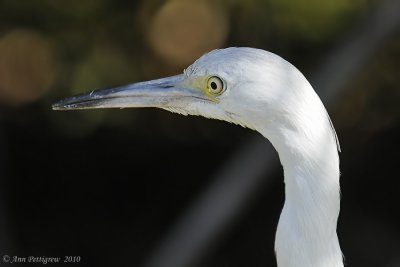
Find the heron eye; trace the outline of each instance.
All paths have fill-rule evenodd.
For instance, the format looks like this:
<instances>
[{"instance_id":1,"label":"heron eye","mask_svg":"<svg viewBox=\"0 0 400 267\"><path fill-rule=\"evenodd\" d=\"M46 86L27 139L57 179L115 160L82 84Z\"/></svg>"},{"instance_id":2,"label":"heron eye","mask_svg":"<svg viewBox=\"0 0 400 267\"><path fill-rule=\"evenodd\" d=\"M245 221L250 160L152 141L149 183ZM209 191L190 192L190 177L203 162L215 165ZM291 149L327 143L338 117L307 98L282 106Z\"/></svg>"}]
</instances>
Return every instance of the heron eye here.
<instances>
[{"instance_id":1,"label":"heron eye","mask_svg":"<svg viewBox=\"0 0 400 267\"><path fill-rule=\"evenodd\" d=\"M222 93L224 90L224 84L222 80L218 77L217 76L213 76L209 78L207 82L207 89L208 89L210 93L215 94L217 95Z\"/></svg>"}]
</instances>

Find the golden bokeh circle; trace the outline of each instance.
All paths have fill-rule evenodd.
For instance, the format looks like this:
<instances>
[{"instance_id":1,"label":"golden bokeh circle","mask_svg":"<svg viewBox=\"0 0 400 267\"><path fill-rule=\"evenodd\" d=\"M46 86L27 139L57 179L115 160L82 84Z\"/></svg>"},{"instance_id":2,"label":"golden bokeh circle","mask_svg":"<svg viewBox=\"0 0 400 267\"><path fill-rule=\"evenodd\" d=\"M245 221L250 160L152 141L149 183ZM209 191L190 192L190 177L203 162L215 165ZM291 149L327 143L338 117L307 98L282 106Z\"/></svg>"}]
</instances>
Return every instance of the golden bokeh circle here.
<instances>
[{"instance_id":1,"label":"golden bokeh circle","mask_svg":"<svg viewBox=\"0 0 400 267\"><path fill-rule=\"evenodd\" d=\"M199 56L215 48L221 47L226 40L228 32L228 16L224 9L210 1L192 1L172 0L167 2L158 9L151 22L148 33L149 42L154 51L162 57L166 61L176 66L186 65L190 63Z\"/></svg>"}]
</instances>

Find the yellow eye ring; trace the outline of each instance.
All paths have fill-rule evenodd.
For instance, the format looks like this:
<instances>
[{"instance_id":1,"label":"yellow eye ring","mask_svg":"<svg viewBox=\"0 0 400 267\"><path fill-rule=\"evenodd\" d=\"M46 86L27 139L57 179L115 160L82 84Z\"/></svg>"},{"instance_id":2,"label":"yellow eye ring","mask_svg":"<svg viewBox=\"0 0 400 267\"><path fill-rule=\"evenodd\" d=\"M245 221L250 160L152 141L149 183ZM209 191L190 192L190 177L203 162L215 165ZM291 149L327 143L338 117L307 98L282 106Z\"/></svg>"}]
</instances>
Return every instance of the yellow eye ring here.
<instances>
[{"instance_id":1,"label":"yellow eye ring","mask_svg":"<svg viewBox=\"0 0 400 267\"><path fill-rule=\"evenodd\" d=\"M207 88L209 92L215 95L219 95L224 91L225 87L224 83L222 79L216 76L211 76L207 81Z\"/></svg>"}]
</instances>

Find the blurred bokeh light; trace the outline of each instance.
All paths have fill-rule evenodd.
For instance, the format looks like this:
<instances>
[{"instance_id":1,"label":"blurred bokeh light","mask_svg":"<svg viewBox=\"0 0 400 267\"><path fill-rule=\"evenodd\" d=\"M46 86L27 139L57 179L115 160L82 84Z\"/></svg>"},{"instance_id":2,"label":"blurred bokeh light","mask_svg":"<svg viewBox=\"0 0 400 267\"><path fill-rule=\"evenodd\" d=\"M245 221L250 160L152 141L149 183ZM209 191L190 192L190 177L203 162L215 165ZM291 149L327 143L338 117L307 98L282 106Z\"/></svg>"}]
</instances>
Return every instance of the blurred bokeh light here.
<instances>
[{"instance_id":1,"label":"blurred bokeh light","mask_svg":"<svg viewBox=\"0 0 400 267\"><path fill-rule=\"evenodd\" d=\"M30 103L42 97L51 86L56 74L54 54L51 42L39 33L32 30L24 30L20 29L7 32L0 40L0 100L3 104L16 105L16 106Z\"/></svg>"},{"instance_id":2,"label":"blurred bokeh light","mask_svg":"<svg viewBox=\"0 0 400 267\"><path fill-rule=\"evenodd\" d=\"M194 0L171 0L165 2L155 13L151 19L149 27L146 29L150 43L153 49L170 64L181 66L185 66L203 54L213 49L223 46L228 35L228 17L226 9L215 1L202 0L198 1Z\"/></svg>"}]
</instances>

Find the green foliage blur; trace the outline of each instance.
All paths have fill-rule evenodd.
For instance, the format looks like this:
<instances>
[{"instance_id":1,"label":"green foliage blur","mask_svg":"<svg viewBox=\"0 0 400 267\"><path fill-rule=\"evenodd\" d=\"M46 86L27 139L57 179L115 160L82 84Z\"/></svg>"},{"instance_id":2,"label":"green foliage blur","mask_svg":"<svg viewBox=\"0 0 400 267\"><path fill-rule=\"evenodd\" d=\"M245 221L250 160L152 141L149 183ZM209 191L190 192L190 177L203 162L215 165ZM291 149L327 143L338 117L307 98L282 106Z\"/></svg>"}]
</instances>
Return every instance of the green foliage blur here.
<instances>
[{"instance_id":1,"label":"green foliage blur","mask_svg":"<svg viewBox=\"0 0 400 267\"><path fill-rule=\"evenodd\" d=\"M366 0L306 1L272 0L170 1L113 1L109 0L87 1L54 1L50 0L30 1L2 0L0 6L0 104L9 109L16 109L31 105L39 105L46 109L46 115L62 133L83 136L90 133L99 125L106 123L125 125L134 121L134 113L122 112L115 118L109 111L81 112L74 114L55 114L47 108L57 99L89 90L129 83L141 80L150 79L180 72L200 55L214 48L230 46L250 46L263 48L292 58L299 54L299 48L305 57L298 61L306 62L308 55L328 45L361 13L367 4ZM182 30L171 31L160 37L167 30L156 24L158 18L162 25L171 25L175 28L183 26ZM69 127L79 128L79 132Z\"/></svg>"}]
</instances>

